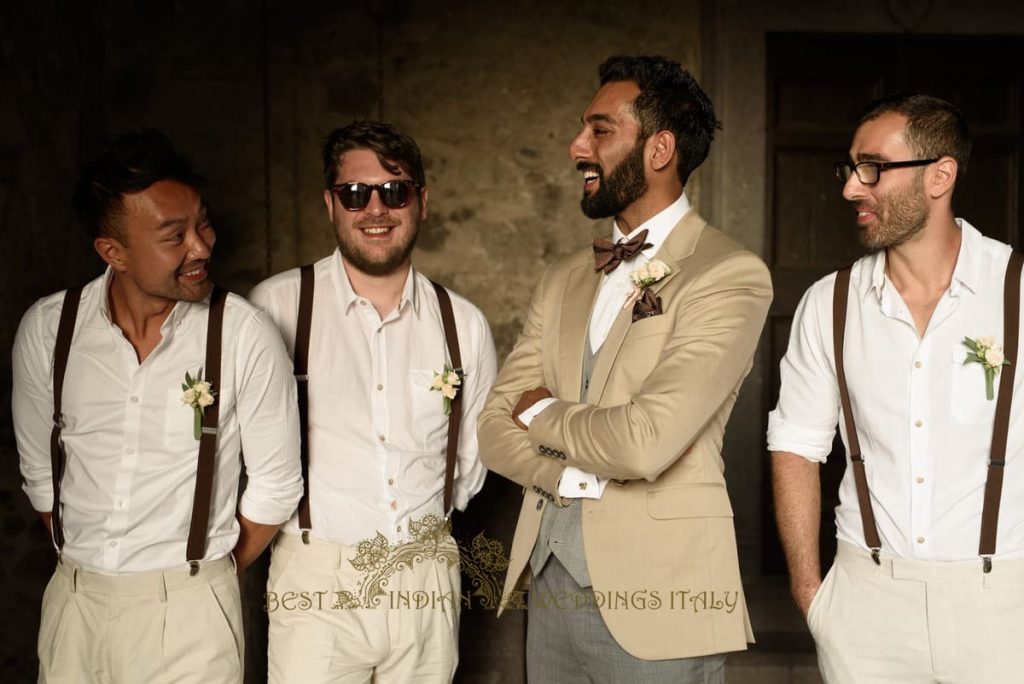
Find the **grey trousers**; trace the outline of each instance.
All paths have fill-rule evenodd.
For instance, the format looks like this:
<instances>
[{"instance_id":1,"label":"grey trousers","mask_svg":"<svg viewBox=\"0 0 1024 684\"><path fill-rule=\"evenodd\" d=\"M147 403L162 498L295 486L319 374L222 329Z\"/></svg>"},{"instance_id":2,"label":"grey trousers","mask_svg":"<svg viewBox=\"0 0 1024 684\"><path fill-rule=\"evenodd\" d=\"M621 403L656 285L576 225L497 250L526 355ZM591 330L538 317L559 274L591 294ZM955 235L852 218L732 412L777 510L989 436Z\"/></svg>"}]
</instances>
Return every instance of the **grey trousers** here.
<instances>
[{"instance_id":1,"label":"grey trousers","mask_svg":"<svg viewBox=\"0 0 1024 684\"><path fill-rule=\"evenodd\" d=\"M591 588L581 588L553 554L545 564L540 574L533 579L528 597L527 630L527 679L530 684L636 684L724 684L725 654L666 660L643 660L629 654L618 644L607 628L593 600Z\"/></svg>"}]
</instances>

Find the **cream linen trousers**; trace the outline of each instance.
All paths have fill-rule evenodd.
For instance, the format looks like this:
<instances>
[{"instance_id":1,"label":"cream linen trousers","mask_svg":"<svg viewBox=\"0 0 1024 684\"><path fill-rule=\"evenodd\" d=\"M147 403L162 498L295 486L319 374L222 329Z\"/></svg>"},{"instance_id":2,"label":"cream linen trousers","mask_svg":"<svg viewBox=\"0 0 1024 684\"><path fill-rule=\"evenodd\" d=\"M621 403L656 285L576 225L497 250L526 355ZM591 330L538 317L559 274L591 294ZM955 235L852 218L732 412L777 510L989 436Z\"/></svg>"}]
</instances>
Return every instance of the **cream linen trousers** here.
<instances>
[{"instance_id":1,"label":"cream linen trousers","mask_svg":"<svg viewBox=\"0 0 1024 684\"><path fill-rule=\"evenodd\" d=\"M88 572L66 558L60 562L44 593L38 645L40 684L241 684L244 643L239 586L231 556L202 563L196 576L189 576L189 568L111 576Z\"/></svg>"},{"instance_id":2,"label":"cream linen trousers","mask_svg":"<svg viewBox=\"0 0 1024 684\"><path fill-rule=\"evenodd\" d=\"M346 592L365 600L362 590L368 577L379 576L379 572L355 569L350 561L356 557L359 549L312 539L307 546L298 536L280 533L274 545L265 606L269 617L269 683L274 684L344 684L367 683L388 684L427 683L446 684L452 681L457 664L458 626L460 603L460 570L457 562L450 566L437 558L425 557L395 569L384 588L377 607L342 607L337 592ZM453 539L445 534L442 542L449 558L459 553Z\"/></svg>"},{"instance_id":3,"label":"cream linen trousers","mask_svg":"<svg viewBox=\"0 0 1024 684\"><path fill-rule=\"evenodd\" d=\"M952 562L908 560L881 555L881 566L875 563L868 552L840 540L835 562L809 607L808 624L817 646L819 667L826 684L923 684L1024 683L1024 560L994 560L991 574L982 573L982 559Z\"/></svg>"}]
</instances>

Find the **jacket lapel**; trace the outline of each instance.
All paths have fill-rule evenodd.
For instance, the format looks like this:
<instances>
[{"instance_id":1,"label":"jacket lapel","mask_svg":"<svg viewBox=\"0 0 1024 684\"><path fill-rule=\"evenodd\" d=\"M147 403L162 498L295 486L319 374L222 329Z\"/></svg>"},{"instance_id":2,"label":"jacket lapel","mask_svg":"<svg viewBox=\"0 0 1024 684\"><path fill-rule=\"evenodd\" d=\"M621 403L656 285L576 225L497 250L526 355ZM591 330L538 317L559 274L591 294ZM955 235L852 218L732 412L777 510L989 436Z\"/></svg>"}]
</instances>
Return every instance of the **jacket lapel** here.
<instances>
[{"instance_id":1,"label":"jacket lapel","mask_svg":"<svg viewBox=\"0 0 1024 684\"><path fill-rule=\"evenodd\" d=\"M672 273L650 287L656 295L670 282L679 276L683 267L682 262L694 252L698 240L707 222L691 209L673 229L654 257L667 263L672 269ZM610 372L617 359L621 346L632 323L632 307L620 310L599 353L594 366L586 403L599 404ZM619 268L627 267L626 263ZM582 375L577 370L577 376Z\"/></svg>"},{"instance_id":2,"label":"jacket lapel","mask_svg":"<svg viewBox=\"0 0 1024 684\"><path fill-rule=\"evenodd\" d=\"M596 297L598 286L601 281L601 274L594 271L592 260L585 260L571 271L567 279L561 308L558 356L559 387L561 398L578 402L582 381L582 373L584 345L588 343L589 321Z\"/></svg>"}]
</instances>

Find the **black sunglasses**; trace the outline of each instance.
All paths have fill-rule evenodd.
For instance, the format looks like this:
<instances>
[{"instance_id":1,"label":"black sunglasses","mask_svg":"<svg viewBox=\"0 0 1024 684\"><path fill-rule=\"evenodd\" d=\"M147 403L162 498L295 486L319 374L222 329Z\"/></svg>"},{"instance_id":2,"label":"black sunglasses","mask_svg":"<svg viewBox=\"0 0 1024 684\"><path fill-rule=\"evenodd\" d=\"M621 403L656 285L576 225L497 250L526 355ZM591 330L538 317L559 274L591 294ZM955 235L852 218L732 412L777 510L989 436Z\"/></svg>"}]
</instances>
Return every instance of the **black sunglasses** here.
<instances>
[{"instance_id":1,"label":"black sunglasses","mask_svg":"<svg viewBox=\"0 0 1024 684\"><path fill-rule=\"evenodd\" d=\"M419 190L421 186L413 180L404 179L387 181L379 184L368 184L360 182L352 182L333 185L331 190L347 211L359 211L365 209L370 201L372 193L376 190L382 203L389 209L397 209L405 207L409 202L414 192Z\"/></svg>"},{"instance_id":2,"label":"black sunglasses","mask_svg":"<svg viewBox=\"0 0 1024 684\"><path fill-rule=\"evenodd\" d=\"M922 166L936 162L939 158L889 162L879 162L867 161L853 164L843 161L835 163L836 176L840 182L845 183L854 173L862 185L873 185L878 183L881 172L889 169Z\"/></svg>"}]
</instances>

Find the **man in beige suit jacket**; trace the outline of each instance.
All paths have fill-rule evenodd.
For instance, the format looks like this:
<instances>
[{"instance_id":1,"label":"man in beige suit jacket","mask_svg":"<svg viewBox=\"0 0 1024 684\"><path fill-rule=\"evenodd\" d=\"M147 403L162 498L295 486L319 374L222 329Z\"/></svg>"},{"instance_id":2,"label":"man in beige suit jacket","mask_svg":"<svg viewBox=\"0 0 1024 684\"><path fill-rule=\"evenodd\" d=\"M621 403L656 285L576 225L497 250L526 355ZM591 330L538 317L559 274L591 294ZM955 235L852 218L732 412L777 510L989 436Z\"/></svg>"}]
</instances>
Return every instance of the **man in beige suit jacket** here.
<instances>
[{"instance_id":1,"label":"man in beige suit jacket","mask_svg":"<svg viewBox=\"0 0 1024 684\"><path fill-rule=\"evenodd\" d=\"M505 588L507 599L533 575L528 604L527 669L529 682L722 682L725 652L745 649L752 638L740 580L731 505L725 486L721 451L724 429L755 350L771 298L771 283L763 261L711 226L689 207L683 188L690 173L705 159L718 122L707 96L679 64L659 57L612 57L600 67L601 87L583 116L583 129L570 146L570 155L585 178L581 207L589 218L614 217L613 241L600 241L549 266L535 291L524 328L500 374L479 421L481 458L488 467L525 487Z\"/></svg>"}]
</instances>

